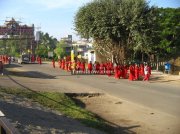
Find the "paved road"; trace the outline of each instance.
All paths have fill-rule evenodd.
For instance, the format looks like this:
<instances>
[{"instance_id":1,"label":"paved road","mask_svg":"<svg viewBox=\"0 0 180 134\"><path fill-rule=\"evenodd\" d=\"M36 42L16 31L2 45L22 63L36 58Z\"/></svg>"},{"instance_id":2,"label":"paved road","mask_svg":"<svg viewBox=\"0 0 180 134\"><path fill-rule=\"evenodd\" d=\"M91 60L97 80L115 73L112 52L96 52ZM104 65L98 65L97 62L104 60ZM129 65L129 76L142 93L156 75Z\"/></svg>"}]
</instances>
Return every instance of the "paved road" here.
<instances>
[{"instance_id":1,"label":"paved road","mask_svg":"<svg viewBox=\"0 0 180 134\"><path fill-rule=\"evenodd\" d=\"M75 75L71 76L71 74L61 70L58 68L53 69L50 64L45 64L41 65L35 64L26 64L22 65L18 65L16 68L20 70L29 71L29 73L36 75L37 74L43 73L45 78L41 78L41 83L38 84L43 85L47 87L51 87L58 90L64 89L64 91L70 90L76 92L75 90L77 89L81 89L81 92L87 92L87 90L86 89L98 92L104 92L120 98L122 98L128 101L136 103L154 109L173 115L179 118L180 118L180 88L178 84L171 84L155 82L130 81L122 79L118 80L106 76L84 75ZM52 84L55 82L57 84Z\"/></svg>"}]
</instances>

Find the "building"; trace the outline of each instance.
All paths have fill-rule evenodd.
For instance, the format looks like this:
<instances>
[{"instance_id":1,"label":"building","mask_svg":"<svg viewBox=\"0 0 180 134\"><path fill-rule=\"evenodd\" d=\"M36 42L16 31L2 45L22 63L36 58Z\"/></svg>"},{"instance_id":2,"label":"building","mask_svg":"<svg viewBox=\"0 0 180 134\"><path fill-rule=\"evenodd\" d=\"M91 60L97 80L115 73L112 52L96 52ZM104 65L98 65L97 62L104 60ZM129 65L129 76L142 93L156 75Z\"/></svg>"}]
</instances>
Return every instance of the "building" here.
<instances>
[{"instance_id":1,"label":"building","mask_svg":"<svg viewBox=\"0 0 180 134\"><path fill-rule=\"evenodd\" d=\"M20 22L16 21L13 17L11 20L7 21L4 22L6 23L2 26L0 26L0 39L3 40L20 40L18 41L23 42L23 40L26 40L27 44L26 46L23 46L22 43L20 47L21 51L20 49L21 55L23 50L25 51L28 51L29 50L33 55L35 50L35 46L36 42L35 44L34 29L34 25L30 26L26 25L20 25Z\"/></svg>"},{"instance_id":2,"label":"building","mask_svg":"<svg viewBox=\"0 0 180 134\"><path fill-rule=\"evenodd\" d=\"M68 37L64 37L60 39L60 41L64 41L65 45L63 46L61 47L63 47L66 54L66 55L70 55L71 54L72 46L73 48L72 43L72 35L68 35Z\"/></svg>"},{"instance_id":3,"label":"building","mask_svg":"<svg viewBox=\"0 0 180 134\"><path fill-rule=\"evenodd\" d=\"M73 48L75 52L75 55L80 55L84 58L87 59L87 54L85 53L89 52L87 51L92 49L92 43L88 41L84 40L79 40L81 41L78 41L72 44Z\"/></svg>"},{"instance_id":4,"label":"building","mask_svg":"<svg viewBox=\"0 0 180 134\"><path fill-rule=\"evenodd\" d=\"M79 40L81 41L77 41L77 42L72 44L74 51L75 55L80 55L80 57L81 57L88 60L89 63L91 61L93 64L96 60L96 53L93 48L93 44L92 41L84 40Z\"/></svg>"}]
</instances>

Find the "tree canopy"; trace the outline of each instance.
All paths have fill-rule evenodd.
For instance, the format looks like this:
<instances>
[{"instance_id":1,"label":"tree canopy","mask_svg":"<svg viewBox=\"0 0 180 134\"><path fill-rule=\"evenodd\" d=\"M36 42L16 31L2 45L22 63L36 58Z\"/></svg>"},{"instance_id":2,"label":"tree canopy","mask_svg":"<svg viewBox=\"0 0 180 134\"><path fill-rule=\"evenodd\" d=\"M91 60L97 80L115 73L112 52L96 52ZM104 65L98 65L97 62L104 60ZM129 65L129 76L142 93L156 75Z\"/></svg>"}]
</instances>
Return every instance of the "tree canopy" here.
<instances>
[{"instance_id":1,"label":"tree canopy","mask_svg":"<svg viewBox=\"0 0 180 134\"><path fill-rule=\"evenodd\" d=\"M141 51L145 53L149 52L151 48L150 46L153 45L153 41L156 34L154 29L156 26L156 8L148 6L148 3L144 0L95 0L80 8L77 13L75 17L75 29L81 37L86 38L93 38L94 44L95 49L102 53L108 57L113 56L114 60L118 63L123 61L124 59L129 57L129 52L135 53L137 51Z\"/></svg>"},{"instance_id":2,"label":"tree canopy","mask_svg":"<svg viewBox=\"0 0 180 134\"><path fill-rule=\"evenodd\" d=\"M54 50L56 47L57 42L58 42L56 38L54 38L47 33L40 32L40 42L39 40L38 45L36 49L36 54L43 57L48 57L48 51L54 51Z\"/></svg>"},{"instance_id":3,"label":"tree canopy","mask_svg":"<svg viewBox=\"0 0 180 134\"><path fill-rule=\"evenodd\" d=\"M155 45L155 50L156 50L160 57L165 58L176 57L180 55L180 20L179 22L180 14L180 8L174 9L176 8L159 8L158 11L158 22L159 28L158 26L159 36L158 34L159 43L156 47Z\"/></svg>"}]
</instances>

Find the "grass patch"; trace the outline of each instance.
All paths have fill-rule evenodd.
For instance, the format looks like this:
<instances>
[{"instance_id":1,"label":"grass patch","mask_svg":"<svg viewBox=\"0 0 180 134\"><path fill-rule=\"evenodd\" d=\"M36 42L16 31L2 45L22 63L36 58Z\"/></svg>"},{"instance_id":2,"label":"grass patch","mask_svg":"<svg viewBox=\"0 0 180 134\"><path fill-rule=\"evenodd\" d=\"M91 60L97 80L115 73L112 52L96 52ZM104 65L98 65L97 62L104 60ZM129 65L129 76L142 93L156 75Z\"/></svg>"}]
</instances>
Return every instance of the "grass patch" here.
<instances>
[{"instance_id":1,"label":"grass patch","mask_svg":"<svg viewBox=\"0 0 180 134\"><path fill-rule=\"evenodd\" d=\"M96 128L103 131L110 133L112 132L112 127L107 124L104 120L98 117L94 114L76 105L74 101L72 101L69 97L62 93L52 92L38 92L24 89L4 88L0 87L0 92L4 92L4 93L16 95L16 96L28 98L39 103L45 107L52 108L50 109L56 110L67 116L72 118L78 120L84 124L90 127Z\"/></svg>"}]
</instances>

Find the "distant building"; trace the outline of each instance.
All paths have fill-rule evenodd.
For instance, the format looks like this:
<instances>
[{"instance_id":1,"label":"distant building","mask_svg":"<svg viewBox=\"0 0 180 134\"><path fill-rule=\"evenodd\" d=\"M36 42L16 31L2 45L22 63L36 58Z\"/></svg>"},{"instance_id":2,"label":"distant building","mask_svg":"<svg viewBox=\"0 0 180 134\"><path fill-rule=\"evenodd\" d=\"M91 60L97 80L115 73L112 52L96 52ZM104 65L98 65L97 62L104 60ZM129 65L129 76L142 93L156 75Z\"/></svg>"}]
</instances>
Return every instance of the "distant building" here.
<instances>
[{"instance_id":1,"label":"distant building","mask_svg":"<svg viewBox=\"0 0 180 134\"><path fill-rule=\"evenodd\" d=\"M74 48L75 55L81 55L81 57L88 60L89 63L91 61L93 64L96 60L96 53L93 47L93 45L92 41L82 40L79 41L76 41L78 42L72 44L73 46L73 50Z\"/></svg>"},{"instance_id":2,"label":"distant building","mask_svg":"<svg viewBox=\"0 0 180 134\"><path fill-rule=\"evenodd\" d=\"M5 40L9 39L14 40L12 39L21 40L26 40L28 43L28 45L24 47L27 47L23 49L30 50L31 50L32 54L34 52L35 46L34 28L34 25L30 26L24 25L20 25L18 21L17 21L13 18L9 21L5 21L5 24L2 26L0 26L0 39L4 39ZM15 37L17 38L14 38Z\"/></svg>"},{"instance_id":3,"label":"distant building","mask_svg":"<svg viewBox=\"0 0 180 134\"><path fill-rule=\"evenodd\" d=\"M92 43L88 41L84 40L79 40L81 41L78 41L72 44L73 48L75 52L75 55L80 55L84 58L87 59L87 54L86 53L90 50L92 49Z\"/></svg>"},{"instance_id":4,"label":"distant building","mask_svg":"<svg viewBox=\"0 0 180 134\"><path fill-rule=\"evenodd\" d=\"M71 54L72 46L72 35L68 35L68 37L64 37L60 39L60 41L64 41L65 43L65 45L63 47L65 51L66 55L70 55Z\"/></svg>"}]
</instances>

